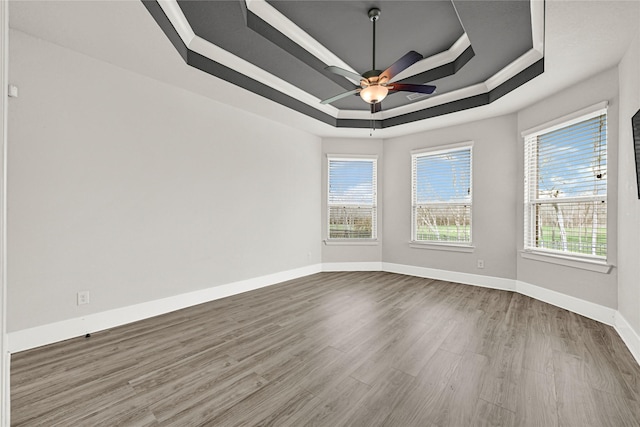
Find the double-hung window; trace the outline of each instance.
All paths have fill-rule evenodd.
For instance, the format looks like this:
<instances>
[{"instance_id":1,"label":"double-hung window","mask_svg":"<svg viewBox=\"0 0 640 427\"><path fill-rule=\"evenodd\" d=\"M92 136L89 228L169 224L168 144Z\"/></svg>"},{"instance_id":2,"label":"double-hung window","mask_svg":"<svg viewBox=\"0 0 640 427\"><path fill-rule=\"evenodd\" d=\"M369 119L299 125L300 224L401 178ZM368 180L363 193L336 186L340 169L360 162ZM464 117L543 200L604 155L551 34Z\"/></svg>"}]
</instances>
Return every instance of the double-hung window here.
<instances>
[{"instance_id":1,"label":"double-hung window","mask_svg":"<svg viewBox=\"0 0 640 427\"><path fill-rule=\"evenodd\" d=\"M471 245L472 189L472 143L464 143L448 146L422 150L412 152L412 241L418 243L427 243L465 245Z\"/></svg>"},{"instance_id":2,"label":"double-hung window","mask_svg":"<svg viewBox=\"0 0 640 427\"><path fill-rule=\"evenodd\" d=\"M606 109L599 108L587 114L582 114L546 128L524 134L525 144L525 215L524 246L526 250L600 259L606 259L607 253L607 118Z\"/></svg>"},{"instance_id":3,"label":"double-hung window","mask_svg":"<svg viewBox=\"0 0 640 427\"><path fill-rule=\"evenodd\" d=\"M377 238L377 159L373 157L358 157L328 156L328 239L368 239L373 240Z\"/></svg>"}]
</instances>

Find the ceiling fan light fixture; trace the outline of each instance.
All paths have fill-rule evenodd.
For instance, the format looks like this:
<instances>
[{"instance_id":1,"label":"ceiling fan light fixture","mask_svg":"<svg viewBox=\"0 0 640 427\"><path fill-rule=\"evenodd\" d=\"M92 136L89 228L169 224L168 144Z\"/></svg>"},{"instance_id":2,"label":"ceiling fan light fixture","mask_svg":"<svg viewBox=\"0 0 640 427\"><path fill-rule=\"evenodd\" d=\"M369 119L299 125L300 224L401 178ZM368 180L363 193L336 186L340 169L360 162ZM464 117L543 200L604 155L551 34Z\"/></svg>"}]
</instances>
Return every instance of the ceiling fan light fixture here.
<instances>
[{"instance_id":1,"label":"ceiling fan light fixture","mask_svg":"<svg viewBox=\"0 0 640 427\"><path fill-rule=\"evenodd\" d=\"M380 16L380 10L376 8L369 9L368 15L373 25L372 62L372 69L360 75L352 71L333 66L326 67L326 70L348 78L353 81L360 80L360 87L354 89L321 101L322 104L327 104L357 93L359 93L362 100L371 105L371 111L372 115L381 111L381 103L390 92L405 91L429 94L433 93L437 87L430 85L396 83L392 82L397 75L417 62L423 59L422 55L414 50L408 52L384 71L377 70L375 64L376 42L376 22Z\"/></svg>"},{"instance_id":2,"label":"ceiling fan light fixture","mask_svg":"<svg viewBox=\"0 0 640 427\"><path fill-rule=\"evenodd\" d=\"M370 85L362 89L359 94L362 99L366 102L370 104L375 104L380 102L387 96L388 92L388 88L377 84L373 85Z\"/></svg>"}]
</instances>

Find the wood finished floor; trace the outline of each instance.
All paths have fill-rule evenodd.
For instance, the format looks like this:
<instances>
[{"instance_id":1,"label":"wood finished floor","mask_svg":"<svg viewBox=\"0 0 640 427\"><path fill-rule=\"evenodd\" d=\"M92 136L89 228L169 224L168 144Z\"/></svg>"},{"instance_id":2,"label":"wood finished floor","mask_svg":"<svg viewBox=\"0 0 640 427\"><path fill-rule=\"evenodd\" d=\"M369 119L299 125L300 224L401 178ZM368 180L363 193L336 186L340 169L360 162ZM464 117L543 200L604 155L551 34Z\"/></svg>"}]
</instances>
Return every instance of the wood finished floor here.
<instances>
[{"instance_id":1,"label":"wood finished floor","mask_svg":"<svg viewBox=\"0 0 640 427\"><path fill-rule=\"evenodd\" d=\"M11 368L12 426L341 426L640 426L640 369L613 328L519 294L389 273L352 272L348 273L321 273L94 334L88 339L80 338L12 355Z\"/></svg>"}]
</instances>

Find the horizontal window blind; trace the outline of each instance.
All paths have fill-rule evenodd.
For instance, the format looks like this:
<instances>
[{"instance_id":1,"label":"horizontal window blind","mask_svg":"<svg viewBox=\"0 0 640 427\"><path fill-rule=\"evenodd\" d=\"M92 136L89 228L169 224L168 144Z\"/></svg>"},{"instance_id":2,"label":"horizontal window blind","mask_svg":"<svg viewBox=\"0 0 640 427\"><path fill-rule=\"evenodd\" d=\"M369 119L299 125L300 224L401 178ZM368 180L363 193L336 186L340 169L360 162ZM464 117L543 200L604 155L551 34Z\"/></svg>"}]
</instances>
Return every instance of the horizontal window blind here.
<instances>
[{"instance_id":1,"label":"horizontal window blind","mask_svg":"<svg viewBox=\"0 0 640 427\"><path fill-rule=\"evenodd\" d=\"M377 161L373 159L330 159L328 165L328 199L329 239L375 239L377 232Z\"/></svg>"},{"instance_id":2,"label":"horizontal window blind","mask_svg":"<svg viewBox=\"0 0 640 427\"><path fill-rule=\"evenodd\" d=\"M471 164L472 150L470 146L448 150L439 150L433 153L427 152L412 155L412 241L460 243L467 244L471 242L472 174Z\"/></svg>"},{"instance_id":3,"label":"horizontal window blind","mask_svg":"<svg viewBox=\"0 0 640 427\"><path fill-rule=\"evenodd\" d=\"M606 112L602 111L588 118L550 132L540 132L525 136L525 248L552 251L606 259L607 249L607 127Z\"/></svg>"}]
</instances>

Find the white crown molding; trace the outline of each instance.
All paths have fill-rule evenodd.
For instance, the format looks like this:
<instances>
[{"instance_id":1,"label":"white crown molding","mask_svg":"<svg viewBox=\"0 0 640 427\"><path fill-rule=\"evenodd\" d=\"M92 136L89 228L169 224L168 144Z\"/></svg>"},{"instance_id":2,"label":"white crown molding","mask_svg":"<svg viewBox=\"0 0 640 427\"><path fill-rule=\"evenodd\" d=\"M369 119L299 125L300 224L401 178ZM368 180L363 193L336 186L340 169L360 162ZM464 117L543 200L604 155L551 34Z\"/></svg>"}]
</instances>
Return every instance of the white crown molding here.
<instances>
[{"instance_id":1,"label":"white crown molding","mask_svg":"<svg viewBox=\"0 0 640 427\"><path fill-rule=\"evenodd\" d=\"M442 94L432 96L416 102L388 110L384 110L380 112L378 118L384 119L391 118L447 103L474 96L487 93L488 91L487 86L483 83L478 84ZM346 110L341 110L337 118L346 119L371 119L370 113L366 111Z\"/></svg>"},{"instance_id":2,"label":"white crown molding","mask_svg":"<svg viewBox=\"0 0 640 427\"><path fill-rule=\"evenodd\" d=\"M390 118L432 107L444 104L466 98L486 93L488 92L486 84L480 83L475 85L469 86L456 90L442 94L439 94L422 100L386 111L387 116L384 118Z\"/></svg>"},{"instance_id":3,"label":"white crown molding","mask_svg":"<svg viewBox=\"0 0 640 427\"><path fill-rule=\"evenodd\" d=\"M336 116L339 110L337 108L327 104L320 104L320 100L316 97L260 68L243 59L238 57L227 51L205 40L198 36L195 36L188 47L193 51L235 70L243 70L242 73L257 81L294 98L302 102L334 117Z\"/></svg>"},{"instance_id":4,"label":"white crown molding","mask_svg":"<svg viewBox=\"0 0 640 427\"><path fill-rule=\"evenodd\" d=\"M334 65L355 73L360 74L344 61L316 40L264 0L245 0L248 11L249 10L294 42L321 61L327 65ZM348 78L346 79L359 86L360 82Z\"/></svg>"},{"instance_id":5,"label":"white crown molding","mask_svg":"<svg viewBox=\"0 0 640 427\"><path fill-rule=\"evenodd\" d=\"M159 0L159 3L165 14L178 33L181 39L187 48L263 84L277 90L335 118L339 111L336 107L326 104L320 104L320 99L302 90L280 78L245 60L196 35L182 12L176 0Z\"/></svg>"},{"instance_id":6,"label":"white crown molding","mask_svg":"<svg viewBox=\"0 0 640 427\"><path fill-rule=\"evenodd\" d=\"M533 49L537 50L540 54L544 55L544 41L545 19L545 0L531 0L530 3L531 9L532 39Z\"/></svg>"},{"instance_id":7,"label":"white crown molding","mask_svg":"<svg viewBox=\"0 0 640 427\"><path fill-rule=\"evenodd\" d=\"M328 65L332 65L340 67L358 74L361 74L326 47L320 43L270 5L264 0L245 0L248 9L267 23L321 61ZM453 61L467 49L471 44L465 32L447 51L423 59L397 75L392 81L400 80L435 68ZM359 86L359 81L344 77L351 82Z\"/></svg>"},{"instance_id":8,"label":"white crown molding","mask_svg":"<svg viewBox=\"0 0 640 427\"><path fill-rule=\"evenodd\" d=\"M531 49L512 62L485 81L488 91L492 90L535 63L544 57L537 49Z\"/></svg>"},{"instance_id":9,"label":"white crown molding","mask_svg":"<svg viewBox=\"0 0 640 427\"><path fill-rule=\"evenodd\" d=\"M195 36L195 34L188 21L178 4L176 0L158 0L158 3L163 10L165 14L172 24L185 45L188 47Z\"/></svg>"},{"instance_id":10,"label":"white crown molding","mask_svg":"<svg viewBox=\"0 0 640 427\"><path fill-rule=\"evenodd\" d=\"M463 34L448 50L432 56L424 58L403 71L394 77L390 82L398 81L436 68L454 61L471 45L470 41L466 33Z\"/></svg>"},{"instance_id":11,"label":"white crown molding","mask_svg":"<svg viewBox=\"0 0 640 427\"><path fill-rule=\"evenodd\" d=\"M159 0L160 6L184 43L188 48L198 53L270 87L336 119L372 120L372 114L365 110L340 110L328 104L320 104L320 99L268 72L197 36L191 27L176 0ZM532 29L534 48L527 52L491 77L487 81L446 93L432 96L417 102L376 113L373 118L378 120L395 117L424 109L488 92L517 74L540 59L544 50L544 2L540 0L531 0ZM335 65L356 72L346 63L292 22L264 0L245 0L248 9L320 60L326 64ZM398 75L396 80L427 71L454 60L471 44L466 32L445 52L423 59Z\"/></svg>"}]
</instances>

